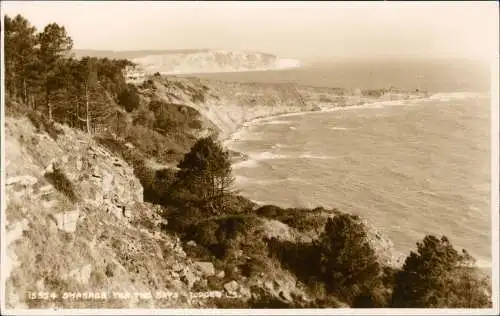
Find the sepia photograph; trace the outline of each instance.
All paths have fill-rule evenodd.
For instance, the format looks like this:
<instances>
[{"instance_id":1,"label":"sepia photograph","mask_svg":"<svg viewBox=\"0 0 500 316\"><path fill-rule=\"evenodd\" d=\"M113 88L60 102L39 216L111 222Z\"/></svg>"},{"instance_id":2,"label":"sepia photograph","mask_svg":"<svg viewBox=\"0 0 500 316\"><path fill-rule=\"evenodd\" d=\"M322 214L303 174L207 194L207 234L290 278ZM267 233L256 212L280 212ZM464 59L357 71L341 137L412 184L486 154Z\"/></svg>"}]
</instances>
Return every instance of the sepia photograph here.
<instances>
[{"instance_id":1,"label":"sepia photograph","mask_svg":"<svg viewBox=\"0 0 500 316\"><path fill-rule=\"evenodd\" d=\"M499 80L499 6L497 1L323 1L2 1L1 44L1 315L138 315L145 314L280 315L300 314L323 315L499 315Z\"/></svg>"}]
</instances>

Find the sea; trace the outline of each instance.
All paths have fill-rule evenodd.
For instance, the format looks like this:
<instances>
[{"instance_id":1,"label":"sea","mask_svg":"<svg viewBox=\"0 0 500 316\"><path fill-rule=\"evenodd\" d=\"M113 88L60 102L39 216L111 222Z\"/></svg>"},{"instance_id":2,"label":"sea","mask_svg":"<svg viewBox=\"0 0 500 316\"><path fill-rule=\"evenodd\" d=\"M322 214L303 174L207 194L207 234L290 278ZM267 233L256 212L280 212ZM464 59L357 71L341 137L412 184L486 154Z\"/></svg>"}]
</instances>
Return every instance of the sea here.
<instances>
[{"instance_id":1,"label":"sea","mask_svg":"<svg viewBox=\"0 0 500 316\"><path fill-rule=\"evenodd\" d=\"M301 68L276 71L203 75L221 80L247 82L289 82L312 86L352 88L380 88L392 86L404 89L419 89L428 91L430 98L392 102L378 102L362 106L322 112L291 114L261 119L246 125L228 145L231 149L246 153L249 159L232 165L237 188L247 197L261 204L273 204L285 207L312 207L321 206L357 214L369 221L392 241L396 251L408 255L426 235L447 236L458 250L465 249L477 259L477 265L487 269L491 268L491 207L490 203L491 123L490 73L487 66L467 61L435 60L335 60L308 65Z\"/></svg>"}]
</instances>

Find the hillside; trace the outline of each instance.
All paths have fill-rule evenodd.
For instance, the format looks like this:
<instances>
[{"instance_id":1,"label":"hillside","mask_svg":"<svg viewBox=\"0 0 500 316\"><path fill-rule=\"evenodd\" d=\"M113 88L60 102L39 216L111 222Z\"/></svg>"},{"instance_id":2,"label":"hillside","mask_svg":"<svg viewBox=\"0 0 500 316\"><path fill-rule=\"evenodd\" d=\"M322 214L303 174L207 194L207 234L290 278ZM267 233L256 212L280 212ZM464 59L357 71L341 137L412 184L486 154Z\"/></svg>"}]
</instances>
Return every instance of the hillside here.
<instances>
[{"instance_id":1,"label":"hillside","mask_svg":"<svg viewBox=\"0 0 500 316\"><path fill-rule=\"evenodd\" d=\"M85 134L63 126L58 126L57 139L37 130L27 118L6 118L6 197L7 238L8 250L7 307L63 306L80 307L97 304L83 301L59 300L46 304L42 301L30 300L27 296L28 291L67 292L94 292L104 289L109 292L149 292L152 288L168 290L187 291L188 285L172 277L172 266L176 262L193 271L185 273L199 274L193 265L189 263L181 248L176 247L175 238L160 233L161 221L154 206L143 202L142 187L130 168L123 160L113 156ZM121 307L148 306L134 299L129 300L103 301L96 305ZM161 306L170 306L166 300Z\"/></svg>"},{"instance_id":2,"label":"hillside","mask_svg":"<svg viewBox=\"0 0 500 316\"><path fill-rule=\"evenodd\" d=\"M31 291L93 291L104 288L109 293L115 291L142 292L167 291L186 293L197 281L207 280L202 268L186 255L180 242L163 231L165 223L160 207L144 201L142 179L137 179L137 171L117 153L102 146L102 139L60 124L49 125L42 116L28 112L27 116L6 117L7 236L9 248L8 253L7 306L38 306L97 307L95 301L55 301L47 302L27 299L22 294ZM211 134L227 137L245 122L258 117L290 112L319 110L316 100L321 96L344 99L338 90L316 92L290 85L233 84L220 82L211 82L194 78L153 77L138 88L142 105L158 99L170 104L179 104L194 109L202 123L200 127L189 132L201 136ZM248 285L241 291L257 286L279 298L283 287L301 297L305 295L302 289L296 288L293 276L277 267L268 276L258 275L240 283ZM203 302L174 301L126 300L102 300L99 307L120 306L125 307L152 306L159 307L204 306ZM275 220L262 222L263 237L284 236L283 230L290 230L292 240L303 238L286 225ZM270 278L288 280L271 286L263 281ZM225 278L217 282L219 290L223 290L223 284L235 280ZM139 148L132 148L136 154L145 155ZM387 245L382 244L382 253L387 253ZM156 162L160 157L150 156ZM137 114L132 111L130 120Z\"/></svg>"},{"instance_id":3,"label":"hillside","mask_svg":"<svg viewBox=\"0 0 500 316\"><path fill-rule=\"evenodd\" d=\"M399 93L391 93L383 90L365 91L354 93L350 90L335 88L306 87L293 84L236 83L191 77L159 76L150 76L144 83L138 85L139 90L142 95L149 99L157 98L168 103L182 104L191 107L200 113L206 123L205 127L211 132L219 134L221 139L226 139L245 123L255 119L282 114L291 113L325 110L337 107L353 106L372 102L394 100L421 97L417 94Z\"/></svg>"},{"instance_id":4,"label":"hillside","mask_svg":"<svg viewBox=\"0 0 500 316\"><path fill-rule=\"evenodd\" d=\"M238 194L233 185L232 158L244 155L227 151L222 141L230 139L239 128L257 119L279 114L315 111L424 96L391 89L363 90L304 87L291 84L244 84L186 77L161 76L158 71L139 80L128 81L128 72L134 65L130 60L90 57L75 58L70 55L74 43L63 26L53 22L39 32L21 14L12 18L5 16L5 162L5 200L6 258L2 258L2 279L6 282L2 300L8 308L246 308L430 307L491 307L491 283L477 275L473 259L466 251L458 252L445 236L426 236L405 260L393 251L391 242L360 217L332 208L282 208L272 205L259 205ZM270 54L196 50L165 54L128 52L148 67L153 65L167 71L239 71L261 68L272 69L284 64L279 58Z\"/></svg>"}]
</instances>

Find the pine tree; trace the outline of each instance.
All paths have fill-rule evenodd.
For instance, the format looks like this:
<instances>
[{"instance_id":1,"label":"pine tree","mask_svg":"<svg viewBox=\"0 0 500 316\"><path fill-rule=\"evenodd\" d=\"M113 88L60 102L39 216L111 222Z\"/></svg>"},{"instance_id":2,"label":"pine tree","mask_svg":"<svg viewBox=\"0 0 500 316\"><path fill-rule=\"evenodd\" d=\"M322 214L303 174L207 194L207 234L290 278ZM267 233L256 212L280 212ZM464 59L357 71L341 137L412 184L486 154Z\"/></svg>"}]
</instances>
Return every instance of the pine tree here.
<instances>
[{"instance_id":1,"label":"pine tree","mask_svg":"<svg viewBox=\"0 0 500 316\"><path fill-rule=\"evenodd\" d=\"M227 198L231 193L231 187L234 180L231 173L231 163L229 157L229 153L223 149L221 145L215 141L212 137L206 137L198 140L184 157L178 165L179 170L176 175L178 179L177 187L179 187L198 199L203 204L214 212L218 212L224 208Z\"/></svg>"},{"instance_id":2,"label":"pine tree","mask_svg":"<svg viewBox=\"0 0 500 316\"><path fill-rule=\"evenodd\" d=\"M43 32L38 34L38 39L40 46L38 57L42 72L42 76L44 99L45 106L47 107L49 119L53 121L53 109L54 111L52 100L56 91L64 86L64 79L61 75L65 66L65 60L69 57L69 53L73 45L72 39L68 36L64 27L52 22L44 28Z\"/></svg>"},{"instance_id":3,"label":"pine tree","mask_svg":"<svg viewBox=\"0 0 500 316\"><path fill-rule=\"evenodd\" d=\"M482 308L491 306L491 301L488 292L488 283L486 277L481 277L474 265L474 259L464 249L461 254L453 247L448 239L444 236L440 239L431 235L427 235L422 242L417 243L417 252L412 251L405 261L403 268L396 276L395 285L392 297L392 307L421 308L441 308L445 307L454 308Z\"/></svg>"},{"instance_id":4,"label":"pine tree","mask_svg":"<svg viewBox=\"0 0 500 316\"><path fill-rule=\"evenodd\" d=\"M329 290L351 303L354 298L368 288L372 287L377 283L380 272L380 268L373 248L370 246L364 226L358 216L347 214L342 214L329 219L326 224L324 232L320 236L317 242L315 242L317 249L320 249L319 267L319 271Z\"/></svg>"},{"instance_id":5,"label":"pine tree","mask_svg":"<svg viewBox=\"0 0 500 316\"><path fill-rule=\"evenodd\" d=\"M29 21L19 15L12 19L6 15L4 16L5 34L5 85L8 92L14 97L21 97L26 104L29 101L33 83L35 81L37 72L35 60L36 59L37 45L36 28L30 25Z\"/></svg>"}]
</instances>

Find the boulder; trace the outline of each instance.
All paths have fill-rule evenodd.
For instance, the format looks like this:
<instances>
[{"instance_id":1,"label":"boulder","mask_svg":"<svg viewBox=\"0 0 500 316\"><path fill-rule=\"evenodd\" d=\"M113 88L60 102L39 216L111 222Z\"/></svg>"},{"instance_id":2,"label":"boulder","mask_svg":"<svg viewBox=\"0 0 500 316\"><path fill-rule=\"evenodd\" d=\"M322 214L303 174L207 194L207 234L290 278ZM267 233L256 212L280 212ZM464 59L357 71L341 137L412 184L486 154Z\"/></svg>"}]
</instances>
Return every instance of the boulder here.
<instances>
[{"instance_id":1,"label":"boulder","mask_svg":"<svg viewBox=\"0 0 500 316\"><path fill-rule=\"evenodd\" d=\"M225 277L225 273L224 270L221 270L216 276L219 278L224 278Z\"/></svg>"},{"instance_id":2,"label":"boulder","mask_svg":"<svg viewBox=\"0 0 500 316\"><path fill-rule=\"evenodd\" d=\"M270 291L273 290L274 286L273 288L273 283L271 281L267 281L265 282L264 283L264 287Z\"/></svg>"},{"instance_id":3,"label":"boulder","mask_svg":"<svg viewBox=\"0 0 500 316\"><path fill-rule=\"evenodd\" d=\"M57 222L57 224L58 228L62 230L70 233L74 233L75 232L78 221L80 215L80 211L78 207L76 207L76 209L72 211L59 213L55 215Z\"/></svg>"},{"instance_id":4,"label":"boulder","mask_svg":"<svg viewBox=\"0 0 500 316\"><path fill-rule=\"evenodd\" d=\"M210 276L215 274L215 268L212 262L206 262L198 261L200 262L195 262L195 265L201 270L203 274Z\"/></svg>"},{"instance_id":5,"label":"boulder","mask_svg":"<svg viewBox=\"0 0 500 316\"><path fill-rule=\"evenodd\" d=\"M224 284L224 290L228 293L232 294L237 293L240 288L240 286L238 282L234 280L233 280L229 282Z\"/></svg>"}]
</instances>

